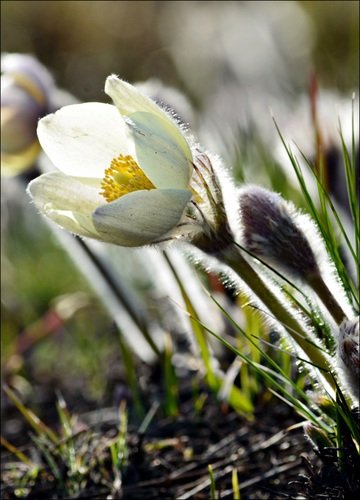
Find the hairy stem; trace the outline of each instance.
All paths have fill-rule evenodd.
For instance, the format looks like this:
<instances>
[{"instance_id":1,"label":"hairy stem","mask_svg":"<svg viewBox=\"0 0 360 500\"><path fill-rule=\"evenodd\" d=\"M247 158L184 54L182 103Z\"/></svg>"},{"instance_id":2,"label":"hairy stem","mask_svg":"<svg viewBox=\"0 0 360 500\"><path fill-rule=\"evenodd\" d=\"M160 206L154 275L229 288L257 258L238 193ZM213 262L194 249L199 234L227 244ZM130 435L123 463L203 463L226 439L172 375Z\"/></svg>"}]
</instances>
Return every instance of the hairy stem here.
<instances>
[{"instance_id":1,"label":"hairy stem","mask_svg":"<svg viewBox=\"0 0 360 500\"><path fill-rule=\"evenodd\" d=\"M264 282L239 251L230 255L224 256L224 262L232 268L268 309L272 314L284 327L295 342L306 354L311 362L319 368L323 376L333 389L335 387L334 382L329 370L329 363L325 354L315 345L308 332L295 316L286 307Z\"/></svg>"},{"instance_id":2,"label":"hairy stem","mask_svg":"<svg viewBox=\"0 0 360 500\"><path fill-rule=\"evenodd\" d=\"M324 281L320 274L316 274L307 279L309 285L314 291L318 296L328 310L338 325L340 325L344 319L348 319L345 313Z\"/></svg>"}]
</instances>

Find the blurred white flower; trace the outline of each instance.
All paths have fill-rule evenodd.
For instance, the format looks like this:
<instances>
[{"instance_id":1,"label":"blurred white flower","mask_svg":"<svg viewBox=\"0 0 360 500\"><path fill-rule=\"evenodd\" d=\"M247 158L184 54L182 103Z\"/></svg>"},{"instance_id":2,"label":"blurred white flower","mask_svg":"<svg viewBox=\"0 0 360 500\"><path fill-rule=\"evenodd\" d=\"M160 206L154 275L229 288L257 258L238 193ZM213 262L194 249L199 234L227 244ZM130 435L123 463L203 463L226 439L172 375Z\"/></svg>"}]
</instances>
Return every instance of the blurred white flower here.
<instances>
[{"instance_id":1,"label":"blurred white flower","mask_svg":"<svg viewBox=\"0 0 360 500\"><path fill-rule=\"evenodd\" d=\"M19 54L3 54L1 58L1 169L2 175L15 175L33 165L40 151L40 147L36 135L37 119L49 112L49 96L54 83L51 76L47 71L36 59L31 56Z\"/></svg>"},{"instance_id":2,"label":"blurred white flower","mask_svg":"<svg viewBox=\"0 0 360 500\"><path fill-rule=\"evenodd\" d=\"M33 56L24 54L8 53L1 55L1 175L16 175L33 166L41 150L36 134L36 130L38 119L64 104L68 104L75 101L73 97L57 88L51 75L45 67Z\"/></svg>"},{"instance_id":3,"label":"blurred white flower","mask_svg":"<svg viewBox=\"0 0 360 500\"><path fill-rule=\"evenodd\" d=\"M217 201L221 205L215 176L209 158L187 139L175 120L156 104L131 85L111 75L106 82L105 91L113 100L115 105L96 103L89 103L64 107L56 113L39 120L38 137L43 148L53 163L62 172L52 172L39 177L29 184L28 191L40 211L62 227L76 234L124 246L139 246L184 236L189 240L206 226L218 223L212 217ZM208 220L197 203L205 210L210 207Z\"/></svg>"}]
</instances>

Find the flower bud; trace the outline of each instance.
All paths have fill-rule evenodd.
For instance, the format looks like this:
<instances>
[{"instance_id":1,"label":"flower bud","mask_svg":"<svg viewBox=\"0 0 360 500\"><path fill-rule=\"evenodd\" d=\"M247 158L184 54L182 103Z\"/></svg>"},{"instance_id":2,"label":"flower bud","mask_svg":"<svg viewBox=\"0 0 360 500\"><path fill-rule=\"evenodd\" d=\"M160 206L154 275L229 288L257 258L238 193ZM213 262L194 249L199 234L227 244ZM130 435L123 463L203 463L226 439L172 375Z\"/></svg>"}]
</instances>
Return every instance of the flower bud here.
<instances>
[{"instance_id":1,"label":"flower bud","mask_svg":"<svg viewBox=\"0 0 360 500\"><path fill-rule=\"evenodd\" d=\"M283 199L280 195L257 186L248 186L241 190L239 198L241 218L243 233L243 243L246 249L266 261L285 270L295 277L307 281L307 277L319 273L316 258L307 238L303 231L297 224L294 215L295 211L292 206Z\"/></svg>"},{"instance_id":2,"label":"flower bud","mask_svg":"<svg viewBox=\"0 0 360 500\"><path fill-rule=\"evenodd\" d=\"M339 335L337 341L337 356L339 366L343 375L342 381L344 385L355 398L359 401L360 397L360 363L359 340L359 317L343 321L339 328Z\"/></svg>"},{"instance_id":3,"label":"flower bud","mask_svg":"<svg viewBox=\"0 0 360 500\"><path fill-rule=\"evenodd\" d=\"M314 225L306 215L300 214L290 202L286 202L280 195L257 186L248 186L240 191L239 201L243 235L243 243L246 249L276 268L283 270L294 278L299 279L311 287L339 326L347 316L346 309L348 305L344 294L332 274L333 270L327 258L324 246L318 234ZM324 274L328 283L323 279Z\"/></svg>"},{"instance_id":4,"label":"flower bud","mask_svg":"<svg viewBox=\"0 0 360 500\"><path fill-rule=\"evenodd\" d=\"M32 166L41 150L36 134L36 130L38 119L48 113L51 108L51 97L54 87L54 82L49 72L32 56L20 54L5 54L1 58L1 175L15 175Z\"/></svg>"}]
</instances>

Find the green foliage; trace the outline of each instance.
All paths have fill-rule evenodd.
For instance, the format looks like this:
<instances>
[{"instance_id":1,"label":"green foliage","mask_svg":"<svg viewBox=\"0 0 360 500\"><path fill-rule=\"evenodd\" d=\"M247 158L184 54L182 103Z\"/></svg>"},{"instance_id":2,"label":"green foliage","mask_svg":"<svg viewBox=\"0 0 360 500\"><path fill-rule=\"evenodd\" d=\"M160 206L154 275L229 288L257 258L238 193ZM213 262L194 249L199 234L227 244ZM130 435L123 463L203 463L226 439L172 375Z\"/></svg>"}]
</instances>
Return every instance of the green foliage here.
<instances>
[{"instance_id":1,"label":"green foliage","mask_svg":"<svg viewBox=\"0 0 360 500\"><path fill-rule=\"evenodd\" d=\"M49 476L56 482L57 495L61 497L76 496L87 487L89 483L107 484L108 488L113 491L119 490L121 486L121 474L127 465L128 452L127 447L127 415L126 404L122 401L119 408L119 426L116 434L113 438L107 435L100 436L87 427L79 428L76 415L71 415L62 396L58 393L57 411L60 425L57 433L50 430L30 409L25 406L10 388L5 387L6 394L28 422L34 432L30 435L38 454L37 462L33 462L17 448L3 438L1 442L4 447L21 461L25 469L25 475L22 469L14 468L14 482L17 486L17 497L25 497L34 481L42 475ZM111 458L112 466L110 475L104 464ZM22 478L16 475L22 473Z\"/></svg>"}]
</instances>

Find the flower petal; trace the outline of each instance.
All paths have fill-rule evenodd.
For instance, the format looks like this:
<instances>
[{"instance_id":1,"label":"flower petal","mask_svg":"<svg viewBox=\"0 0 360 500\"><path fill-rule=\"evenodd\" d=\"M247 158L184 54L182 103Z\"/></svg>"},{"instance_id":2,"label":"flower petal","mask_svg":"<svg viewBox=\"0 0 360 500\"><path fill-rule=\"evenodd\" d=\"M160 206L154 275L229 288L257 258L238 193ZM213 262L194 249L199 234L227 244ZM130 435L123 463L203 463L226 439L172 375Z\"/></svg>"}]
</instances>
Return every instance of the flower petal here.
<instances>
[{"instance_id":1,"label":"flower petal","mask_svg":"<svg viewBox=\"0 0 360 500\"><path fill-rule=\"evenodd\" d=\"M27 191L33 200L37 208L45 215L56 222L64 228L79 235L98 238L97 233L92 221L92 214L95 209L105 201L99 194L97 190L59 172L52 172L40 176L31 182L28 186Z\"/></svg>"},{"instance_id":2,"label":"flower petal","mask_svg":"<svg viewBox=\"0 0 360 500\"><path fill-rule=\"evenodd\" d=\"M104 92L111 97L115 105L124 116L128 116L135 112L140 111L156 114L165 119L170 120L167 114L153 101L140 92L137 88L125 81L120 79L115 75L111 75L106 79Z\"/></svg>"},{"instance_id":3,"label":"flower petal","mask_svg":"<svg viewBox=\"0 0 360 500\"><path fill-rule=\"evenodd\" d=\"M98 234L92 223L91 214L87 216L83 214L71 211L63 210L57 210L47 209L45 216L50 219L57 224L62 228L70 232L79 236L86 237L99 240L104 240Z\"/></svg>"},{"instance_id":4,"label":"flower petal","mask_svg":"<svg viewBox=\"0 0 360 500\"><path fill-rule=\"evenodd\" d=\"M106 240L122 246L134 247L149 244L161 238L177 225L181 218L185 208L193 193L186 190L168 189L155 189L153 190L143 190L130 193L107 205L103 205L96 209L93 215L94 225L100 235Z\"/></svg>"},{"instance_id":5,"label":"flower petal","mask_svg":"<svg viewBox=\"0 0 360 500\"><path fill-rule=\"evenodd\" d=\"M40 120L37 131L40 143L50 159L58 169L67 174L80 177L93 177L102 178L105 170L110 164L112 159L120 154L128 154L129 133L124 120L113 105L98 103L85 103L66 106L55 113L47 116Z\"/></svg>"},{"instance_id":6,"label":"flower petal","mask_svg":"<svg viewBox=\"0 0 360 500\"><path fill-rule=\"evenodd\" d=\"M104 203L103 198L96 189L60 172L51 172L42 175L31 181L28 187L28 191L37 206L41 209L45 205L51 204L53 207L64 210L73 210L81 212L92 212L100 205Z\"/></svg>"},{"instance_id":7,"label":"flower petal","mask_svg":"<svg viewBox=\"0 0 360 500\"><path fill-rule=\"evenodd\" d=\"M123 81L113 75L107 78L104 91L112 98L120 113L129 118L127 122L135 140L137 157L140 165L154 184L161 188L182 187L187 187L192 171L192 156L190 148L181 130L174 120L154 102L128 83Z\"/></svg>"},{"instance_id":8,"label":"flower petal","mask_svg":"<svg viewBox=\"0 0 360 500\"><path fill-rule=\"evenodd\" d=\"M169 123L161 118L157 115L145 112L137 112L131 115L131 121L127 122L132 134L135 146L136 155L138 162L142 169L151 181L159 188L187 188L189 183L192 169L191 158L191 153L186 157L183 146L173 135L169 129Z\"/></svg>"}]
</instances>

